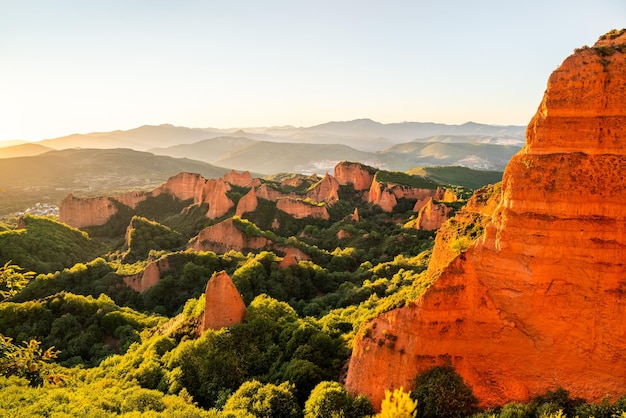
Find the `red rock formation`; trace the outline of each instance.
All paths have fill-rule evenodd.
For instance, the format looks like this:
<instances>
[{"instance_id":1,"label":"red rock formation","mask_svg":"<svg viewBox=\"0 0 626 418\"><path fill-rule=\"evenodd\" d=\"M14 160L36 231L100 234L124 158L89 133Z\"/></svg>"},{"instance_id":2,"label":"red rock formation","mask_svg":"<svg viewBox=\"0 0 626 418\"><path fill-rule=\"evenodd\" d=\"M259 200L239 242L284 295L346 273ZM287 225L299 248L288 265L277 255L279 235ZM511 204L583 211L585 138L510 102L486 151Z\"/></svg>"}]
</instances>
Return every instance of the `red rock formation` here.
<instances>
[{"instance_id":1,"label":"red rock formation","mask_svg":"<svg viewBox=\"0 0 626 418\"><path fill-rule=\"evenodd\" d=\"M310 198L313 202L325 202L327 206L331 206L339 200L338 192L339 188L339 182L333 177L327 174L306 193L306 197Z\"/></svg>"},{"instance_id":2,"label":"red rock formation","mask_svg":"<svg viewBox=\"0 0 626 418\"><path fill-rule=\"evenodd\" d=\"M442 203L434 203L433 198L429 198L425 205L419 210L415 225L415 229L431 231L439 229L448 218L453 209Z\"/></svg>"},{"instance_id":3,"label":"red rock formation","mask_svg":"<svg viewBox=\"0 0 626 418\"><path fill-rule=\"evenodd\" d=\"M255 187L260 185L260 180L256 178L254 179L252 178L250 173L247 171L238 174L235 170L231 170L231 172L224 175L223 179L230 184L242 187Z\"/></svg>"},{"instance_id":4,"label":"red rock formation","mask_svg":"<svg viewBox=\"0 0 626 418\"><path fill-rule=\"evenodd\" d=\"M397 204L397 200L395 196L391 191L386 189L381 183L374 181L371 185L368 195L368 202L374 203L380 207L386 212L391 212Z\"/></svg>"},{"instance_id":5,"label":"red rock formation","mask_svg":"<svg viewBox=\"0 0 626 418\"><path fill-rule=\"evenodd\" d=\"M212 251L218 253L223 253L230 250L243 251L244 249L255 250L267 247L270 242L267 238L261 237L249 237L243 232L236 227L232 218L230 218L204 229L188 244L188 248L192 248L198 251Z\"/></svg>"},{"instance_id":6,"label":"red rock formation","mask_svg":"<svg viewBox=\"0 0 626 418\"><path fill-rule=\"evenodd\" d=\"M254 188L251 188L249 192L240 199L237 205L236 212L236 216L241 216L247 212L251 212L255 211L258 205L258 201L256 193Z\"/></svg>"},{"instance_id":7,"label":"red rock formation","mask_svg":"<svg viewBox=\"0 0 626 418\"><path fill-rule=\"evenodd\" d=\"M203 203L208 203L209 207L206 216L210 219L214 219L225 215L235 204L227 197L226 192L231 190L231 185L222 179L208 179L205 184L202 191Z\"/></svg>"},{"instance_id":8,"label":"red rock formation","mask_svg":"<svg viewBox=\"0 0 626 418\"><path fill-rule=\"evenodd\" d=\"M370 187L374 178L374 170L359 163L355 163L344 161L336 165L334 171L334 176L341 185L352 184L355 190L359 191L368 190Z\"/></svg>"},{"instance_id":9,"label":"red rock formation","mask_svg":"<svg viewBox=\"0 0 626 418\"><path fill-rule=\"evenodd\" d=\"M169 194L180 200L194 199L194 203L202 203L203 189L207 180L200 175L195 173L182 172L170 178L162 185L155 189L152 193L153 196L157 196L163 193Z\"/></svg>"},{"instance_id":10,"label":"red rock formation","mask_svg":"<svg viewBox=\"0 0 626 418\"><path fill-rule=\"evenodd\" d=\"M297 256L296 255L292 253L287 253L283 258L278 264L279 269L280 268L284 268L288 267L292 265L296 265L297 264L299 260Z\"/></svg>"},{"instance_id":11,"label":"red rock formation","mask_svg":"<svg viewBox=\"0 0 626 418\"><path fill-rule=\"evenodd\" d=\"M142 191L133 191L128 193L114 197L115 200L135 210L138 204L146 200L150 195L148 192Z\"/></svg>"},{"instance_id":12,"label":"red rock formation","mask_svg":"<svg viewBox=\"0 0 626 418\"><path fill-rule=\"evenodd\" d=\"M282 211L287 213L297 219L301 219L309 217L322 219L326 220L330 218L326 206L309 203L299 199L287 198L282 198L277 200L277 208Z\"/></svg>"},{"instance_id":13,"label":"red rock formation","mask_svg":"<svg viewBox=\"0 0 626 418\"><path fill-rule=\"evenodd\" d=\"M123 280L125 284L137 292L141 293L149 289L158 283L163 273L170 270L169 258L165 257L151 263L142 271L134 275L124 277Z\"/></svg>"},{"instance_id":14,"label":"red rock formation","mask_svg":"<svg viewBox=\"0 0 626 418\"><path fill-rule=\"evenodd\" d=\"M113 201L107 197L85 198L77 198L70 194L62 201L59 212L59 221L67 224L76 228L82 228L90 226L96 226L105 224L110 218L118 212L118 210Z\"/></svg>"},{"instance_id":15,"label":"red rock formation","mask_svg":"<svg viewBox=\"0 0 626 418\"><path fill-rule=\"evenodd\" d=\"M376 205L377 205L387 212L391 212L397 204L397 199L416 199L419 201L425 201L427 199L436 195L437 190L433 189L416 188L411 186L388 183L381 183L374 178L367 196L367 201Z\"/></svg>"},{"instance_id":16,"label":"red rock formation","mask_svg":"<svg viewBox=\"0 0 626 418\"><path fill-rule=\"evenodd\" d=\"M371 331L356 339L345 386L351 391L365 393L379 406L385 389L410 386L416 373L449 361L471 386L483 405L502 404L511 400L522 401L561 386L575 396L598 402L605 394L614 397L626 393L626 283L624 279L624 261L626 257L626 145L619 139L626 137L626 37L624 33L606 43L579 50L566 60L551 76L542 102L527 129L527 145L511 160L504 174L501 200L483 236L472 248L456 257L420 299L411 305L385 313L366 326Z\"/></svg>"},{"instance_id":17,"label":"red rock formation","mask_svg":"<svg viewBox=\"0 0 626 418\"><path fill-rule=\"evenodd\" d=\"M224 327L229 327L242 322L245 316L246 308L242 298L229 275L223 271L213 275L207 284L205 295L205 308L203 316L202 327L203 331L210 329L214 330L218 330Z\"/></svg>"},{"instance_id":18,"label":"red rock formation","mask_svg":"<svg viewBox=\"0 0 626 418\"><path fill-rule=\"evenodd\" d=\"M427 273L429 277L437 277L452 261L459 253L454 242L462 239L470 246L483 232L485 227L490 221L501 198L501 183L476 190L465 206L455 214L455 216L442 226L438 231L435 240L435 244L429 264Z\"/></svg>"},{"instance_id":19,"label":"red rock formation","mask_svg":"<svg viewBox=\"0 0 626 418\"><path fill-rule=\"evenodd\" d=\"M285 257L289 254L293 254L297 259L299 261L312 260L309 256L301 250L295 247L291 246L273 245L272 249L279 253L284 253Z\"/></svg>"},{"instance_id":20,"label":"red rock formation","mask_svg":"<svg viewBox=\"0 0 626 418\"><path fill-rule=\"evenodd\" d=\"M345 230L344 229L340 229L337 233L336 235L337 239L339 239L340 240L351 236L351 234Z\"/></svg>"},{"instance_id":21,"label":"red rock formation","mask_svg":"<svg viewBox=\"0 0 626 418\"><path fill-rule=\"evenodd\" d=\"M357 222L359 222L360 219L359 214L358 208L355 208L353 214L351 216L352 221Z\"/></svg>"},{"instance_id":22,"label":"red rock formation","mask_svg":"<svg viewBox=\"0 0 626 418\"><path fill-rule=\"evenodd\" d=\"M434 200L440 201L443 202L454 202L458 199L455 193L448 189L438 187L434 195Z\"/></svg>"},{"instance_id":23,"label":"red rock formation","mask_svg":"<svg viewBox=\"0 0 626 418\"><path fill-rule=\"evenodd\" d=\"M276 201L277 199L289 197L295 198L295 194L285 194L277 190L265 183L260 186L256 191L257 197L265 200L272 201Z\"/></svg>"}]
</instances>

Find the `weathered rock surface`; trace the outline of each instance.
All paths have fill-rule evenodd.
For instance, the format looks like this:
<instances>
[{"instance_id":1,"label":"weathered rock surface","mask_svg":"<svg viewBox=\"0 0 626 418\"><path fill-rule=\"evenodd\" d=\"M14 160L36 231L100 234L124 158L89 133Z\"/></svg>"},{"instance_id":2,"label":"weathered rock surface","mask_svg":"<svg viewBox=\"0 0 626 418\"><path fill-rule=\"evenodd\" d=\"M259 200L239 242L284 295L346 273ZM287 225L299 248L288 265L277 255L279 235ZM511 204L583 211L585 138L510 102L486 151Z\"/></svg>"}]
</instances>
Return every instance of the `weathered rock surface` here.
<instances>
[{"instance_id":1,"label":"weathered rock surface","mask_svg":"<svg viewBox=\"0 0 626 418\"><path fill-rule=\"evenodd\" d=\"M277 199L276 207L280 210L287 213L297 219L303 219L309 217L313 218L326 219L330 218L326 205L318 205L306 202L300 199L286 198Z\"/></svg>"},{"instance_id":2,"label":"weathered rock surface","mask_svg":"<svg viewBox=\"0 0 626 418\"><path fill-rule=\"evenodd\" d=\"M242 251L246 249L253 250L264 248L268 246L270 242L266 237L249 237L243 232L236 227L232 218L230 218L204 229L188 244L188 248L192 248L197 251L212 251L218 253L223 253L232 250Z\"/></svg>"},{"instance_id":3,"label":"weathered rock surface","mask_svg":"<svg viewBox=\"0 0 626 418\"><path fill-rule=\"evenodd\" d=\"M307 192L306 196L315 202L325 202L330 207L339 200L338 192L339 188L339 182L333 177L327 174Z\"/></svg>"},{"instance_id":4,"label":"weathered rock surface","mask_svg":"<svg viewBox=\"0 0 626 418\"><path fill-rule=\"evenodd\" d=\"M202 191L203 202L208 203L209 207L206 216L210 219L215 219L224 215L234 206L234 202L227 197L226 192L232 189L229 183L222 179L210 179L206 181Z\"/></svg>"},{"instance_id":5,"label":"weathered rock surface","mask_svg":"<svg viewBox=\"0 0 626 418\"><path fill-rule=\"evenodd\" d=\"M254 212L258 205L258 201L256 193L254 188L251 188L249 192L240 199L237 204L236 211L236 216L241 216L245 213L250 212Z\"/></svg>"},{"instance_id":6,"label":"weathered rock surface","mask_svg":"<svg viewBox=\"0 0 626 418\"><path fill-rule=\"evenodd\" d=\"M165 193L173 196L180 200L186 200L193 199L195 204L203 202L203 196L202 192L206 182L206 179L199 174L194 173L182 172L170 178L162 185L156 188L152 193L153 196L157 196L163 193Z\"/></svg>"},{"instance_id":7,"label":"weathered rock surface","mask_svg":"<svg viewBox=\"0 0 626 418\"><path fill-rule=\"evenodd\" d=\"M105 224L110 218L118 212L118 210L112 199L107 197L85 198L77 198L70 194L61 202L59 213L59 221L67 224L76 228L82 228L90 226L96 226Z\"/></svg>"},{"instance_id":8,"label":"weathered rock surface","mask_svg":"<svg viewBox=\"0 0 626 418\"><path fill-rule=\"evenodd\" d=\"M165 257L151 263L142 271L133 275L124 277L123 280L127 286L140 293L141 293L149 289L158 283L163 273L167 272L170 268L169 258Z\"/></svg>"},{"instance_id":9,"label":"weathered rock surface","mask_svg":"<svg viewBox=\"0 0 626 418\"><path fill-rule=\"evenodd\" d=\"M439 229L443 223L447 221L452 210L451 208L442 203L434 203L433 198L429 198L419 211L415 224L415 228L420 230L433 231Z\"/></svg>"},{"instance_id":10,"label":"weathered rock surface","mask_svg":"<svg viewBox=\"0 0 626 418\"><path fill-rule=\"evenodd\" d=\"M367 201L376 205L387 212L391 212L397 204L397 199L415 199L419 202L420 201L426 202L428 198L436 196L438 192L443 199L445 192L441 189L434 189L418 188L404 185L389 183L381 183L374 178L371 184L367 197Z\"/></svg>"},{"instance_id":11,"label":"weathered rock surface","mask_svg":"<svg viewBox=\"0 0 626 418\"><path fill-rule=\"evenodd\" d=\"M224 271L214 274L208 281L205 294L205 308L201 327L203 331L210 329L214 330L218 330L224 327L229 327L242 322L245 316L246 308L242 298L229 275Z\"/></svg>"},{"instance_id":12,"label":"weathered rock surface","mask_svg":"<svg viewBox=\"0 0 626 418\"><path fill-rule=\"evenodd\" d=\"M150 193L143 191L131 191L133 192L126 193L122 195L117 196L113 199L133 209L135 209L138 205L140 203L146 200L150 195Z\"/></svg>"},{"instance_id":13,"label":"weathered rock surface","mask_svg":"<svg viewBox=\"0 0 626 418\"><path fill-rule=\"evenodd\" d=\"M257 197L265 200L272 201L276 201L277 199L289 197L295 198L296 194L285 194L274 188L265 183L258 187L256 191Z\"/></svg>"},{"instance_id":14,"label":"weathered rock surface","mask_svg":"<svg viewBox=\"0 0 626 418\"><path fill-rule=\"evenodd\" d=\"M337 164L334 170L334 176L341 185L352 184L355 190L360 191L368 190L372 183L374 176L374 171L359 163L356 163L344 161Z\"/></svg>"},{"instance_id":15,"label":"weathered rock surface","mask_svg":"<svg viewBox=\"0 0 626 418\"><path fill-rule=\"evenodd\" d=\"M617 37L578 51L568 58L551 76L542 102L527 129L527 145L511 160L504 174L501 199L482 237L467 252L457 255L420 299L409 306L385 313L366 326L371 331L357 336L345 385L350 391L365 393L379 406L385 389L410 386L416 373L449 361L471 386L483 405L503 404L511 400L522 401L562 386L573 395L597 402L606 395L615 397L626 393L626 279L626 177L626 79L626 33Z\"/></svg>"},{"instance_id":16,"label":"weathered rock surface","mask_svg":"<svg viewBox=\"0 0 626 418\"><path fill-rule=\"evenodd\" d=\"M232 169L231 172L224 175L223 178L226 182L236 186L245 187L251 187L260 185L260 179L253 179L249 171L244 171L246 172L239 173Z\"/></svg>"}]
</instances>

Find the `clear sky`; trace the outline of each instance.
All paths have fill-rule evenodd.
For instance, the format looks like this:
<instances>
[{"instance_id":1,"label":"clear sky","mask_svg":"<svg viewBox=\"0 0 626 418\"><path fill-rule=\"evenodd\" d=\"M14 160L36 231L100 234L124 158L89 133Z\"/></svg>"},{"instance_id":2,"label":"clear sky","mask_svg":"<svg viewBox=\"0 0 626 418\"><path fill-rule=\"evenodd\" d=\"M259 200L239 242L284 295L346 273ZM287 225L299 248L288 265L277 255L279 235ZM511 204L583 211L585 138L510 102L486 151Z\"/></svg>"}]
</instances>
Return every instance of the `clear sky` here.
<instances>
[{"instance_id":1,"label":"clear sky","mask_svg":"<svg viewBox=\"0 0 626 418\"><path fill-rule=\"evenodd\" d=\"M626 0L473 0L377 0L251 0L247 1L229 0L0 0L0 139L40 140L69 134L132 128L147 124L171 124L192 127L309 126L330 121L370 118L383 123L409 121L452 123L474 122L526 125L538 107L550 73L577 47L592 44L609 29L626 27Z\"/></svg>"}]
</instances>

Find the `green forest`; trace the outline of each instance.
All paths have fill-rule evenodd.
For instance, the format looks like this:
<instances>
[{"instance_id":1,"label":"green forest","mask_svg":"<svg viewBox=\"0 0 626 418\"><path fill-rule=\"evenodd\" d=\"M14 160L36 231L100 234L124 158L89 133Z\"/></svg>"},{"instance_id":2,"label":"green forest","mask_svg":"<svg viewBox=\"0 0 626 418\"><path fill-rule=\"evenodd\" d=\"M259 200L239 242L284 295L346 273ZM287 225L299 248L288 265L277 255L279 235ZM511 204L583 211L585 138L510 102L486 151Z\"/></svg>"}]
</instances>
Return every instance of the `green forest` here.
<instances>
[{"instance_id":1,"label":"green forest","mask_svg":"<svg viewBox=\"0 0 626 418\"><path fill-rule=\"evenodd\" d=\"M354 341L364 323L381 313L416 300L433 281L426 272L437 234L447 234L452 251L461 252L482 233L482 218L461 224L452 218L438 231L415 230L415 200L400 198L392 212L380 210L349 184L339 188L339 200L327 209L331 219L298 219L278 210L273 202L260 200L256 210L236 217L234 207L218 220L205 218L206 205L195 205L163 195L146 199L133 211L122 208L104 225L77 230L51 217L24 216L0 226L0 417L370 417L626 417L626 397L593 405L571 397L563 388L544 394L525 404L509 404L483 411L471 390L451 366L438 366L415 377L414 387L388 392L379 413L367 397L350 395L342 384ZM243 321L231 327L200 332L207 284L214 274L224 271L231 277L247 308ZM263 237L273 244L261 249L234 249L221 253L188 249L188 243L204 228L228 219L247 237ZM415 187L445 187L455 191L460 200L446 203L453 213L462 211L473 190L466 186L470 172L459 172L466 182L456 181L455 172L436 168L434 177L407 173L378 172L379 181ZM142 273L150 264L168 265L155 284L141 293L131 288L124 279ZM499 197L499 185L486 185L494 178L480 174L470 183L485 199ZM315 180L303 176L301 186L281 186L277 177L261 180L275 189L304 196ZM287 246L307 256L289 265L281 265ZM233 186L228 197L236 203L250 188Z\"/></svg>"}]
</instances>

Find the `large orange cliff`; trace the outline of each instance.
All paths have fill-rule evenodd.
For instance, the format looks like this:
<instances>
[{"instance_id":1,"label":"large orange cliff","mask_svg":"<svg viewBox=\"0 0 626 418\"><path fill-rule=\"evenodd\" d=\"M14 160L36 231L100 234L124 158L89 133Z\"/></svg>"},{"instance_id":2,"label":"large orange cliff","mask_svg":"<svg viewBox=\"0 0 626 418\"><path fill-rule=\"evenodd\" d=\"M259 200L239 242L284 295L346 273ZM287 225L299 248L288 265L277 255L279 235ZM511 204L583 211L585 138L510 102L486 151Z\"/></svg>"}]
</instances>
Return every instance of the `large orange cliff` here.
<instances>
[{"instance_id":1,"label":"large orange cliff","mask_svg":"<svg viewBox=\"0 0 626 418\"><path fill-rule=\"evenodd\" d=\"M355 190L360 191L368 190L372 183L374 177L373 170L369 170L361 164L344 161L336 164L334 171L334 176L341 185L352 184Z\"/></svg>"},{"instance_id":2,"label":"large orange cliff","mask_svg":"<svg viewBox=\"0 0 626 418\"><path fill-rule=\"evenodd\" d=\"M102 225L109 221L110 218L118 212L117 207L111 198L106 197L86 198L77 198L70 194L61 202L59 213L59 221L74 227L79 228Z\"/></svg>"},{"instance_id":3,"label":"large orange cliff","mask_svg":"<svg viewBox=\"0 0 626 418\"><path fill-rule=\"evenodd\" d=\"M182 172L170 178L162 185L156 188L152 193L153 196L157 196L163 193L169 194L180 200L194 199L194 203L202 203L202 192L206 182L206 179L200 175L195 173Z\"/></svg>"},{"instance_id":4,"label":"large orange cliff","mask_svg":"<svg viewBox=\"0 0 626 418\"><path fill-rule=\"evenodd\" d=\"M363 328L356 339L345 385L351 392L367 394L378 407L386 389L412 386L412 380L418 373L449 361L472 387L482 405L489 406L527 399L562 386L574 396L597 402L607 395L615 397L626 393L626 215L626 142L619 140L626 137L626 32L575 52L551 76L543 99L527 130L527 144L510 162L503 177L501 198L482 235L468 251L455 256L421 298L407 306L383 314Z\"/></svg>"}]
</instances>

